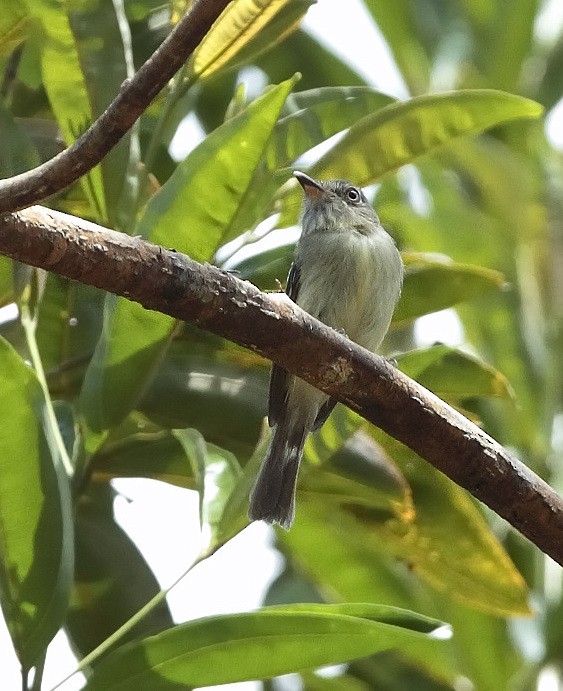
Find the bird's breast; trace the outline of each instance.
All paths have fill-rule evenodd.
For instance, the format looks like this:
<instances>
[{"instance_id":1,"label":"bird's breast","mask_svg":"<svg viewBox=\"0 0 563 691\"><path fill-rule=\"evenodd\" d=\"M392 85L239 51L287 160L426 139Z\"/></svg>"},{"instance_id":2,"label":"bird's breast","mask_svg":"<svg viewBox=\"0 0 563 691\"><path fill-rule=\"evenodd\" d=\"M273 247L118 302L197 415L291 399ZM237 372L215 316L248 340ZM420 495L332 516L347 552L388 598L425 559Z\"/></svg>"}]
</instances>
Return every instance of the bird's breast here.
<instances>
[{"instance_id":1,"label":"bird's breast","mask_svg":"<svg viewBox=\"0 0 563 691\"><path fill-rule=\"evenodd\" d=\"M354 341L371 350L375 350L380 344L386 332L401 289L402 279L402 264L399 254L391 237L383 231L366 236L352 231L348 233L317 234L300 242L297 255L301 271L301 281L298 299L298 304L309 313L335 329L342 330Z\"/></svg>"}]
</instances>

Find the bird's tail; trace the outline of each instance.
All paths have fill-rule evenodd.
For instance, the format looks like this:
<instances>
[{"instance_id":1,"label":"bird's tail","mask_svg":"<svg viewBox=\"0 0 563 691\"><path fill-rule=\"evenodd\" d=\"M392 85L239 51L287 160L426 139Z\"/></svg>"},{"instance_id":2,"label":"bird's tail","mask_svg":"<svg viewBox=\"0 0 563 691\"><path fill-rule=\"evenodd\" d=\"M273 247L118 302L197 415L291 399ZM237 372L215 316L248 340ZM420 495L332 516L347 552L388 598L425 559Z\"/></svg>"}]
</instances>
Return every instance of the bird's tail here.
<instances>
[{"instance_id":1,"label":"bird's tail","mask_svg":"<svg viewBox=\"0 0 563 691\"><path fill-rule=\"evenodd\" d=\"M256 480L250 496L250 505L248 515L251 521L263 520L269 523L276 523L288 531L294 521L295 504L295 497L297 477L304 445L309 430L303 425L296 426L288 424L287 420L283 419L274 428L271 443Z\"/></svg>"}]
</instances>

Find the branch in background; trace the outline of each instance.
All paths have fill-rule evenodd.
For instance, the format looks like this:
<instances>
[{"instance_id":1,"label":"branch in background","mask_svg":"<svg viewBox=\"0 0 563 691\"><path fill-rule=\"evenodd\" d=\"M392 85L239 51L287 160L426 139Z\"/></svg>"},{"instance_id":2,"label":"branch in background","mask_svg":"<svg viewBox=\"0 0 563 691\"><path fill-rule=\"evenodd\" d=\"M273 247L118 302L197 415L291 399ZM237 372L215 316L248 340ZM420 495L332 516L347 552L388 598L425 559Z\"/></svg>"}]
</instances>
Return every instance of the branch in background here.
<instances>
[{"instance_id":1,"label":"branch in background","mask_svg":"<svg viewBox=\"0 0 563 691\"><path fill-rule=\"evenodd\" d=\"M316 320L289 301L260 292L256 287L210 265L200 265L186 256L64 214L36 206L25 211L0 217L0 254L137 301L144 306L192 323L263 355L336 398L406 445L495 511L558 563L563 565L563 500L542 480L481 430L441 400L391 366L382 358L370 353Z\"/></svg>"},{"instance_id":2,"label":"branch in background","mask_svg":"<svg viewBox=\"0 0 563 691\"><path fill-rule=\"evenodd\" d=\"M77 180L98 164L129 130L155 97L187 60L231 0L196 0L188 14L181 20L156 51L143 65L132 79L125 82L115 99L93 125L68 148L50 160L34 169L8 179L0 180L0 213L21 209L59 192Z\"/></svg>"}]
</instances>

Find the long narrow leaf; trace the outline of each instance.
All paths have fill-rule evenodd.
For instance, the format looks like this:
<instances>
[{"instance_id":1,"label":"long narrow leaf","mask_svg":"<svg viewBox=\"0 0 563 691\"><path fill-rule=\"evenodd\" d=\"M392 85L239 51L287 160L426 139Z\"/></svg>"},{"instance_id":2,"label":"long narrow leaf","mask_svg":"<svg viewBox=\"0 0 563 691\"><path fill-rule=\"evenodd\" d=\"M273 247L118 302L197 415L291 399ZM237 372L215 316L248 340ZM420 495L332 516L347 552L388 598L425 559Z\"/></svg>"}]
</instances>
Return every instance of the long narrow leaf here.
<instances>
[{"instance_id":1,"label":"long narrow leaf","mask_svg":"<svg viewBox=\"0 0 563 691\"><path fill-rule=\"evenodd\" d=\"M185 687L201 686L264 678L329 664L336 664L391 648L406 648L417 644L440 626L439 622L405 610L374 605L304 605L267 608L253 613L208 618L181 625L155 636L122 648L105 660L97 667L86 688L90 691L118 689L124 691L141 687L167 689L179 684Z\"/></svg>"},{"instance_id":2,"label":"long narrow leaf","mask_svg":"<svg viewBox=\"0 0 563 691\"><path fill-rule=\"evenodd\" d=\"M146 310L138 304L109 294L106 299L103 329L85 376L79 403L85 434L85 445L87 453L93 453L103 440L107 431L118 424L134 406L149 383L155 367L165 351L174 322L172 318L163 314Z\"/></svg>"},{"instance_id":3,"label":"long narrow leaf","mask_svg":"<svg viewBox=\"0 0 563 691\"><path fill-rule=\"evenodd\" d=\"M35 663L64 621L73 571L71 509L68 482L62 471L61 465L52 455L57 452L43 417L44 394L32 371L4 340L0 338L0 418L3 424L0 439L0 594L2 607L15 648L23 668L28 669Z\"/></svg>"},{"instance_id":4,"label":"long narrow leaf","mask_svg":"<svg viewBox=\"0 0 563 691\"><path fill-rule=\"evenodd\" d=\"M198 47L193 56L191 77L207 77L233 62L248 46L251 42L255 43L255 53L260 52L260 48L274 42L274 36L266 37L265 30L270 22L284 9L292 9L291 5L297 5L297 13L290 12L285 32L303 16L312 2L295 2L295 0L235 0L224 11ZM284 28L278 27L275 37L279 40L279 36L284 34Z\"/></svg>"},{"instance_id":5,"label":"long narrow leaf","mask_svg":"<svg viewBox=\"0 0 563 691\"><path fill-rule=\"evenodd\" d=\"M314 173L324 178L329 178L353 175L354 182L363 186L435 149L458 137L481 132L487 129L515 119L539 117L544 112L540 104L520 96L493 90L468 90L414 98L407 102L390 105L383 110L362 119L314 166Z\"/></svg>"},{"instance_id":6,"label":"long narrow leaf","mask_svg":"<svg viewBox=\"0 0 563 691\"><path fill-rule=\"evenodd\" d=\"M82 70L77 43L71 27L66 5L62 0L27 0L31 13L41 21L45 39L41 44L41 60L44 85L59 126L67 143L71 143L81 135L94 119L84 74ZM101 170L98 165L82 179L84 190L92 207L92 212L101 221L106 220L106 205L102 181Z\"/></svg>"}]
</instances>

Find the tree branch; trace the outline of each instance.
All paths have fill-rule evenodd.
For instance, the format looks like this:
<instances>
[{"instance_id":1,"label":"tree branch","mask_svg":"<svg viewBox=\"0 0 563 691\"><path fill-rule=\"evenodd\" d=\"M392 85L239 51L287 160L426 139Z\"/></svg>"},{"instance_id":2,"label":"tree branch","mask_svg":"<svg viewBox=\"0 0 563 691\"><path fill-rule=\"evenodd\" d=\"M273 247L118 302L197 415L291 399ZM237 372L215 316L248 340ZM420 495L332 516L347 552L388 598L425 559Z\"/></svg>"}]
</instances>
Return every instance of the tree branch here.
<instances>
[{"instance_id":1,"label":"tree branch","mask_svg":"<svg viewBox=\"0 0 563 691\"><path fill-rule=\"evenodd\" d=\"M189 57L231 0L196 0L187 15L182 19L154 53L143 65L132 79L124 82L118 95L99 118L72 145L50 160L34 169L8 179L0 180L0 213L21 209L59 192L77 180L100 162L128 131L157 95Z\"/></svg>"},{"instance_id":2,"label":"tree branch","mask_svg":"<svg viewBox=\"0 0 563 691\"><path fill-rule=\"evenodd\" d=\"M291 302L259 291L256 287L210 265L200 265L184 255L43 207L35 206L25 211L0 217L0 254L134 300L146 307L195 324L263 355L336 398L406 445L495 511L558 563L563 565L563 500L542 480L481 430L441 400L394 368L382 358L365 350L313 318Z\"/></svg>"}]
</instances>

